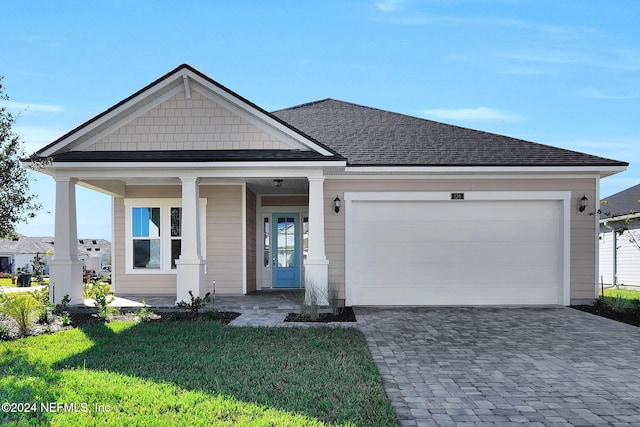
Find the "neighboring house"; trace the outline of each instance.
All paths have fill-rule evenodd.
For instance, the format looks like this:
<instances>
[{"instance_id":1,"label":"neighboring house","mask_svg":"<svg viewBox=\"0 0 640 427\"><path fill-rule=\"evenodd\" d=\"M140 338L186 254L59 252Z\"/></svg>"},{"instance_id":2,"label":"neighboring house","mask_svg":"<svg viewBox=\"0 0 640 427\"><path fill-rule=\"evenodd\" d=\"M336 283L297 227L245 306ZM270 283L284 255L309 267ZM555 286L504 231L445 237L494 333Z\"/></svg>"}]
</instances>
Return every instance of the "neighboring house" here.
<instances>
[{"instance_id":1,"label":"neighboring house","mask_svg":"<svg viewBox=\"0 0 640 427\"><path fill-rule=\"evenodd\" d=\"M19 234L11 239L0 239L0 272L15 274L18 270L32 272L33 270L31 262L38 252L45 262L44 275L49 274L49 267L52 256L55 252L54 237L31 237ZM100 270L101 268L110 264L111 250L111 243L102 239L78 239L77 253L78 258L82 263L83 268L89 270Z\"/></svg>"},{"instance_id":2,"label":"neighboring house","mask_svg":"<svg viewBox=\"0 0 640 427\"><path fill-rule=\"evenodd\" d=\"M0 272L15 274L19 271L23 271L32 272L33 270L31 262L38 252L46 264L43 274L48 274L48 264L52 257L53 249L53 238L49 237L31 237L19 234L12 238L0 239Z\"/></svg>"},{"instance_id":3,"label":"neighboring house","mask_svg":"<svg viewBox=\"0 0 640 427\"><path fill-rule=\"evenodd\" d=\"M102 239L78 239L78 253L79 259L83 261L84 269L87 271L98 271L106 267L110 267L111 261L111 244L109 241Z\"/></svg>"},{"instance_id":4,"label":"neighboring house","mask_svg":"<svg viewBox=\"0 0 640 427\"><path fill-rule=\"evenodd\" d=\"M596 215L599 179L626 170L627 163L329 99L269 113L189 66L182 65L35 153L51 160L42 170L56 180L56 252L51 272L59 287L56 298L69 294L73 301L82 301L81 267L77 261L75 187L77 183L113 197L113 285L117 294L165 295L188 301L188 290L199 296L214 288L217 294L243 294L266 289L304 287L324 299L333 285L347 305L565 304L595 299L597 286Z\"/></svg>"},{"instance_id":5,"label":"neighboring house","mask_svg":"<svg viewBox=\"0 0 640 427\"><path fill-rule=\"evenodd\" d=\"M606 285L623 285L629 287L640 287L640 184L603 199L601 205L599 244L600 256L599 260L600 272L600 280Z\"/></svg>"}]
</instances>

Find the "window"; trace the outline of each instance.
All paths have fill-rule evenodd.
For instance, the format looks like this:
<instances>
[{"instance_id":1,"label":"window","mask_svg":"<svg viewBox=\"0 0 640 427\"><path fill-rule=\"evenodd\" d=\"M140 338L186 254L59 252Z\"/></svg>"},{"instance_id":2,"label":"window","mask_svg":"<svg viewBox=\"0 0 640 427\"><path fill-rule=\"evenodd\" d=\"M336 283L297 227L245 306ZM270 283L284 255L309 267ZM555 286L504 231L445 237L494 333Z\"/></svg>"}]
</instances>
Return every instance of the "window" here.
<instances>
[{"instance_id":1,"label":"window","mask_svg":"<svg viewBox=\"0 0 640 427\"><path fill-rule=\"evenodd\" d=\"M158 207L132 207L132 214L133 257L133 265L134 269L144 268L157 269L161 269L161 222L161 209Z\"/></svg>"},{"instance_id":2,"label":"window","mask_svg":"<svg viewBox=\"0 0 640 427\"><path fill-rule=\"evenodd\" d=\"M268 217L264 217L264 231L263 229L264 237L264 248L263 252L264 260L263 264L265 268L270 266L270 222Z\"/></svg>"},{"instance_id":3,"label":"window","mask_svg":"<svg viewBox=\"0 0 640 427\"><path fill-rule=\"evenodd\" d=\"M181 207L170 207L171 223L171 268L174 269L176 268L176 260L180 257L181 251L181 237L182 233L181 226Z\"/></svg>"},{"instance_id":4,"label":"window","mask_svg":"<svg viewBox=\"0 0 640 427\"><path fill-rule=\"evenodd\" d=\"M180 258L182 246L182 211L180 199L125 199L125 206L126 211L125 222L127 243L126 247L127 267L127 274L164 273L176 273L176 260ZM206 199L201 199L200 204L201 251L202 257L206 258L205 250L206 246L206 217Z\"/></svg>"}]
</instances>

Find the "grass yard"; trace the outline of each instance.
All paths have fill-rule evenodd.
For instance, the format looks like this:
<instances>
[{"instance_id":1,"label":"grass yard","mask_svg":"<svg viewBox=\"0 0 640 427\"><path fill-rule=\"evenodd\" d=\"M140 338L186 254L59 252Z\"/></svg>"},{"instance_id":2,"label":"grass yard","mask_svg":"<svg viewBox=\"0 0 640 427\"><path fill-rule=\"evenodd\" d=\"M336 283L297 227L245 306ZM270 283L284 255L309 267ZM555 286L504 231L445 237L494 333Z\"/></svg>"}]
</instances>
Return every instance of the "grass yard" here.
<instances>
[{"instance_id":1,"label":"grass yard","mask_svg":"<svg viewBox=\"0 0 640 427\"><path fill-rule=\"evenodd\" d=\"M56 333L0 343L0 402L17 403L13 407L24 412L0 411L0 424L69 426L126 425L148 426L199 425L336 425L375 426L398 425L362 335L356 329L311 328L242 328L226 327L217 322L188 322L138 323L115 321ZM33 405L27 408L16 406L25 403Z\"/></svg>"},{"instance_id":2,"label":"grass yard","mask_svg":"<svg viewBox=\"0 0 640 427\"><path fill-rule=\"evenodd\" d=\"M623 289L617 290L614 288L604 289L604 296L607 298L617 298L619 294L620 297L631 301L636 299L640 299L640 290L636 291L637 290L629 290Z\"/></svg>"}]
</instances>

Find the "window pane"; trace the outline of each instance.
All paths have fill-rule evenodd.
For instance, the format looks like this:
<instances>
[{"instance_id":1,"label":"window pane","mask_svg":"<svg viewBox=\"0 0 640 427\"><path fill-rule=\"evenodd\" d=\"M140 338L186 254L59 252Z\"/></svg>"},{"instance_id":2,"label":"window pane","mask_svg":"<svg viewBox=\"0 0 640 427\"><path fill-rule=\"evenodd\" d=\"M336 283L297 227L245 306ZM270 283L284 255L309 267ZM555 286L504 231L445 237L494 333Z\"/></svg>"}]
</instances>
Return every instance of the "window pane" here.
<instances>
[{"instance_id":1,"label":"window pane","mask_svg":"<svg viewBox=\"0 0 640 427\"><path fill-rule=\"evenodd\" d=\"M177 239L175 239L171 241L171 254L172 264L171 268L176 270L176 260L180 258L181 252L181 240Z\"/></svg>"},{"instance_id":2,"label":"window pane","mask_svg":"<svg viewBox=\"0 0 640 427\"><path fill-rule=\"evenodd\" d=\"M308 217L303 217L303 257L305 261L307 258L308 252L308 248L309 226Z\"/></svg>"},{"instance_id":3,"label":"window pane","mask_svg":"<svg viewBox=\"0 0 640 427\"><path fill-rule=\"evenodd\" d=\"M137 207L132 209L132 217L133 237L145 237L156 238L160 237L160 208L145 208Z\"/></svg>"},{"instance_id":4,"label":"window pane","mask_svg":"<svg viewBox=\"0 0 640 427\"><path fill-rule=\"evenodd\" d=\"M181 208L175 207L170 209L171 223L171 237L181 237Z\"/></svg>"},{"instance_id":5,"label":"window pane","mask_svg":"<svg viewBox=\"0 0 640 427\"><path fill-rule=\"evenodd\" d=\"M264 218L264 267L269 267L270 263L270 223L269 218Z\"/></svg>"},{"instance_id":6,"label":"window pane","mask_svg":"<svg viewBox=\"0 0 640 427\"><path fill-rule=\"evenodd\" d=\"M133 240L133 262L134 268L139 268L160 269L160 240Z\"/></svg>"},{"instance_id":7,"label":"window pane","mask_svg":"<svg viewBox=\"0 0 640 427\"><path fill-rule=\"evenodd\" d=\"M294 218L286 218L282 217L277 219L277 231L278 267L296 267L295 258L295 225Z\"/></svg>"}]
</instances>

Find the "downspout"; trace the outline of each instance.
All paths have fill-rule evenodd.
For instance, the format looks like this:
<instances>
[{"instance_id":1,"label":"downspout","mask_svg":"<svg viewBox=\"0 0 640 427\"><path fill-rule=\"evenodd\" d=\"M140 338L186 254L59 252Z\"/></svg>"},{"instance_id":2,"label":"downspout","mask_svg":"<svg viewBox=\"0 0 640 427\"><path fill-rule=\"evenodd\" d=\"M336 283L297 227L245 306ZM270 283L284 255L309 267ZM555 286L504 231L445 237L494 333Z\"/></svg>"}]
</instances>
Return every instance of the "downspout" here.
<instances>
[{"instance_id":1,"label":"downspout","mask_svg":"<svg viewBox=\"0 0 640 427\"><path fill-rule=\"evenodd\" d=\"M617 233L614 227L610 226L608 221L604 221L603 224L606 228L612 231L613 249L612 255L613 257L613 278L612 282L614 287L617 287Z\"/></svg>"}]
</instances>

